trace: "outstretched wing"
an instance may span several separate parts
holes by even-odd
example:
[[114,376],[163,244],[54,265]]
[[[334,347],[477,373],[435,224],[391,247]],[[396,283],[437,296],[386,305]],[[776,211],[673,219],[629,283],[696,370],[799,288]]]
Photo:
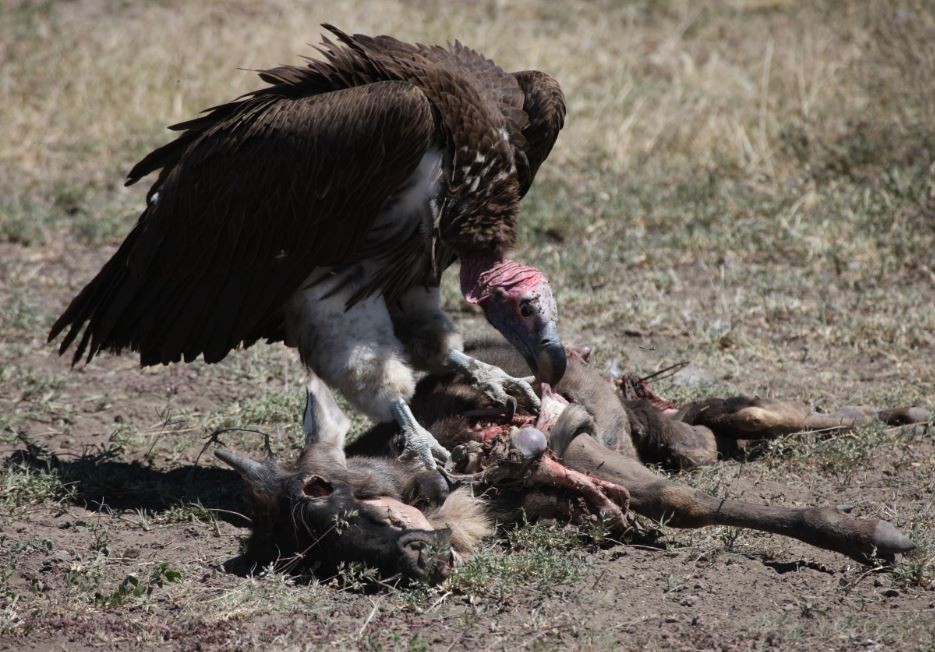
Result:
[[[237,345],[280,336],[283,304],[316,267],[354,263],[359,256],[374,219],[402,190],[436,135],[436,122],[430,102],[418,88],[405,82],[386,81],[306,97],[266,91],[211,110],[207,115],[174,128],[184,131],[177,140],[151,153],[130,172],[128,184],[157,169],[162,169],[148,196],[148,206],[115,255],[73,301],[51,330],[50,340],[68,327],[61,353],[81,334],[73,359],[90,358],[101,350],[138,349],[143,365],[193,359],[202,353],[208,362],[219,360]],[[397,232],[387,248],[404,247]]]

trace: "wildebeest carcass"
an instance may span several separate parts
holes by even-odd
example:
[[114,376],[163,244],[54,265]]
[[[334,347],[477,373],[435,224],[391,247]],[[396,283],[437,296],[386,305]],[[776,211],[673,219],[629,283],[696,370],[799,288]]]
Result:
[[[309,443],[294,471],[288,473],[271,462],[254,462],[224,451],[219,454],[246,477],[255,519],[247,555],[253,564],[278,562],[332,573],[339,561],[364,561],[386,573],[432,582],[444,578],[451,568],[452,552],[468,554],[495,521],[547,518],[584,523],[600,518],[617,533],[629,528],[628,509],[676,528],[726,524],[781,534],[867,562],[912,550],[915,545],[886,520],[855,518],[839,507],[791,508],[720,499],[671,481],[646,467],[643,461],[654,461],[685,468],[715,460],[719,448],[730,448],[737,439],[756,439],[810,427],[856,427],[876,418],[894,424],[929,420],[928,412],[915,408],[874,412],[864,408],[847,408],[835,414],[814,415],[800,404],[757,398],[708,399],[670,410],[650,398],[624,399],[618,385],[587,365],[588,350],[571,348],[565,377],[554,389],[541,386],[541,412],[531,417],[531,406],[517,403],[515,411],[495,405],[484,393],[455,375],[427,377],[421,382],[412,404],[414,414],[455,456],[454,472],[426,471],[399,459],[393,445],[393,424],[379,424],[341,451],[345,429],[324,423],[318,439]],[[477,339],[465,347],[472,356],[518,374],[524,360],[503,342]],[[451,488],[459,482],[473,484],[474,490]],[[328,414],[327,406],[319,406],[318,413]]]
[[294,466],[282,467],[270,457],[260,462],[230,450],[217,450],[216,455],[243,475],[253,528],[245,552],[234,566],[245,570],[273,566],[284,572],[311,573],[323,579],[335,575],[343,564],[359,562],[377,570],[381,577],[436,583],[448,577],[458,551],[467,552],[491,531],[483,506],[466,488],[451,492],[439,472],[424,469],[419,462],[359,456],[345,457],[333,441],[321,440],[307,446]]

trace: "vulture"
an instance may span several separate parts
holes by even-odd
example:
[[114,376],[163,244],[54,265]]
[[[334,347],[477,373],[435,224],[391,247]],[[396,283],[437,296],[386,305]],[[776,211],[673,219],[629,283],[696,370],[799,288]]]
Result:
[[435,469],[435,457],[447,461],[447,452],[414,418],[409,408],[417,372],[460,371],[503,405],[519,392],[535,400],[530,378],[517,378],[463,354],[461,339],[440,305],[440,276],[452,264],[460,262],[460,286],[467,302],[480,305],[487,319],[525,357],[536,380],[554,385],[565,372],[565,352],[556,329],[557,309],[547,278],[538,270],[507,258],[516,240],[518,205],[552,147],[565,118],[564,96],[556,80],[541,71],[505,72],[487,57],[457,42],[446,47],[405,43],[388,36],[350,35],[326,23],[318,58],[308,58],[305,66],[283,66],[258,72],[266,86],[172,127],[179,137],[147,155],[128,172],[127,186],[158,172],[138,221],[115,253],[51,327],[50,342],[64,331],[59,353],[74,345],[73,365],[102,351],[137,350],[142,366],[202,358],[210,364],[263,338],[296,347],[308,375],[304,426],[307,444],[323,436],[343,439],[350,425],[330,391],[339,390],[353,407],[376,421],[397,421],[404,435],[404,455]]

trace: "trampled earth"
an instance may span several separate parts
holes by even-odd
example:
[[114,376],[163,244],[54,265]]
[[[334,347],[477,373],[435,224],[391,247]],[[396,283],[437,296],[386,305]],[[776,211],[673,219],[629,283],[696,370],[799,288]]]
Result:
[[[127,4],[90,0],[64,4],[4,3],[0,25],[9,118],[0,122],[0,573],[0,647],[5,649],[184,648],[552,649],[562,646],[597,649],[926,649],[935,646],[935,451],[931,427],[907,434],[872,426],[851,434],[798,433],[755,447],[748,454],[678,477],[717,496],[787,505],[853,505],[857,515],[886,518],[920,546],[890,568],[867,566],[793,540],[726,527],[691,531],[665,527],[659,543],[585,542],[578,532],[543,523],[505,530],[439,588],[362,590],[362,569],[351,568],[329,583],[275,574],[247,578],[224,572],[247,533],[240,479],[202,448],[218,428],[246,428],[269,434],[276,455],[290,459],[301,444],[302,378],[294,351],[266,343],[234,353],[218,365],[193,364],[139,369],[133,356],[104,356],[72,369],[44,339],[53,320],[114,249],[137,217],[144,191],[119,186],[128,167],[167,137],[163,127],[256,86],[252,74],[235,70],[296,62],[325,20],[349,29],[433,43],[458,38],[514,70],[537,67],[559,78],[569,102],[568,124],[523,206],[518,257],[542,267],[553,281],[567,343],[591,343],[599,369],[648,373],[686,359],[693,364],[653,387],[674,401],[738,393],[802,400],[825,409],[851,404],[935,406],[935,177],[931,77],[935,16],[925,3],[904,2],[871,9],[844,3],[733,2],[699,9],[694,3],[496,4],[375,3],[327,11],[280,2]],[[463,304],[453,284],[444,288],[446,306],[467,334],[487,329],[479,313]],[[230,430],[219,437],[232,448],[262,454],[262,434]]]

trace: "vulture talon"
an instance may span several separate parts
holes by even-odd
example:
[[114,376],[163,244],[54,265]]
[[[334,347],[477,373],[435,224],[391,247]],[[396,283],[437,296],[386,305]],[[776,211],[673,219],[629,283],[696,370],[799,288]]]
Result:
[[538,413],[540,406],[540,401],[532,387],[530,379],[534,381],[534,377],[526,378],[519,378],[511,376],[498,367],[486,363],[471,357],[458,350],[451,350],[448,359],[449,364],[465,375],[473,385],[482,391],[496,404],[510,411],[510,400],[514,401],[513,411],[515,412],[515,398],[523,397],[529,403],[532,412]]
[[451,457],[447,449],[442,446],[430,432],[418,424],[408,405],[403,399],[398,399],[393,406],[393,414],[403,433],[404,439],[403,451],[399,457],[403,460],[410,460],[417,459],[429,470],[437,470],[436,458],[445,465]]
[[504,417],[505,423],[512,423],[516,415],[518,403],[515,397],[509,396],[506,403],[505,408],[505,413]]

